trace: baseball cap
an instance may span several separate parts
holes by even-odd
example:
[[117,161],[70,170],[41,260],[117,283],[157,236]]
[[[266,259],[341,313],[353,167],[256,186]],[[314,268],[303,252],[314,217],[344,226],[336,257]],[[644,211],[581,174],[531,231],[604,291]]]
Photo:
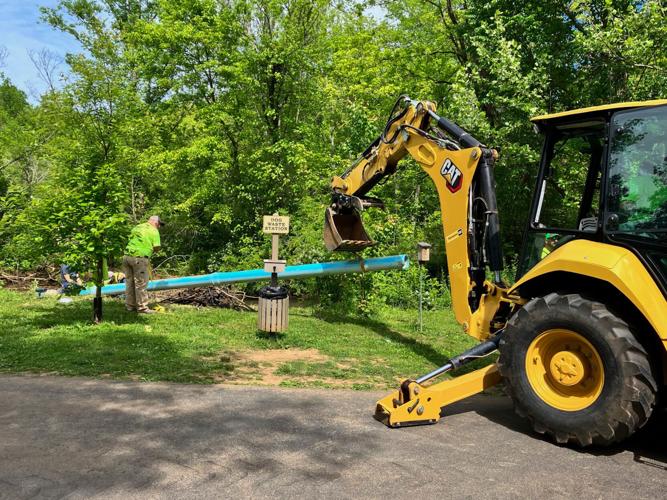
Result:
[[149,217],[149,221],[153,221],[157,222],[159,226],[164,226],[167,224],[157,215],[152,215]]

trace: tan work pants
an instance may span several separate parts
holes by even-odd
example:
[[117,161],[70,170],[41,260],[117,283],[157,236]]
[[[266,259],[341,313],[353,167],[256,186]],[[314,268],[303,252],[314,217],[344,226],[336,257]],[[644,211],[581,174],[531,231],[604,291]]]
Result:
[[126,255],[123,259],[123,267],[126,279],[125,283],[126,287],[126,309],[136,311],[143,311],[148,310],[148,296],[147,287],[149,279],[149,268],[150,262],[148,258],[142,257],[135,257]]

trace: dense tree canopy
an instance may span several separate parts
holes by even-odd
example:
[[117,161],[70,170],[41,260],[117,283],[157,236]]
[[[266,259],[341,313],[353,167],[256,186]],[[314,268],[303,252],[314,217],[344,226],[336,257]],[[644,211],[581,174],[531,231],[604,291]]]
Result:
[[[70,75],[57,89],[51,88],[34,107],[8,79],[0,79],[0,242],[3,265],[31,267],[63,259],[89,266],[99,256],[118,257],[131,224],[155,212],[170,222],[163,237],[167,253],[187,256],[191,271],[256,266],[267,253],[268,243],[261,233],[261,215],[277,211],[291,214],[293,231],[285,246],[288,260],[306,262],[327,257],[321,241],[321,224],[331,175],[339,173],[378,135],[393,101],[400,94],[436,101],[441,112],[502,152],[496,175],[507,259],[516,259],[540,146],[528,119],[535,114],[609,102],[658,98],[667,95],[667,8],[662,0],[525,0],[386,0],[369,3],[350,0],[62,0],[56,8],[43,10],[44,21],[78,39],[83,51],[66,56]],[[407,161],[399,174],[376,191],[389,205],[386,213],[375,212],[369,223],[381,254],[412,250],[417,239],[435,242],[433,275],[440,278],[444,255],[437,198],[426,176]],[[356,279],[372,291],[371,277]]]

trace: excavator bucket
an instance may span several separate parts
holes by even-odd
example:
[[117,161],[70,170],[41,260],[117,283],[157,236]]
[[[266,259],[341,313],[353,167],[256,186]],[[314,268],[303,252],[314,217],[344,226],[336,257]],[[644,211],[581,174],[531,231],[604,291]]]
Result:
[[360,215],[358,211],[354,210],[344,213],[336,213],[330,206],[325,212],[324,235],[324,241],[326,246],[329,251],[348,251],[355,252],[360,251],[374,244],[366,232]]

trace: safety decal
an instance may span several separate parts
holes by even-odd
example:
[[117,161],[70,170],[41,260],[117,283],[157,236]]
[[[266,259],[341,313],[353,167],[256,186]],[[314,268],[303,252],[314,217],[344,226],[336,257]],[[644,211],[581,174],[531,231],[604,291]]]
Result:
[[443,176],[446,181],[446,185],[450,192],[455,193],[460,189],[462,182],[462,172],[448,157],[443,164],[440,170],[441,175]]
[[461,236],[462,236],[463,232],[462,228],[457,230],[446,237],[446,242],[448,243]]

